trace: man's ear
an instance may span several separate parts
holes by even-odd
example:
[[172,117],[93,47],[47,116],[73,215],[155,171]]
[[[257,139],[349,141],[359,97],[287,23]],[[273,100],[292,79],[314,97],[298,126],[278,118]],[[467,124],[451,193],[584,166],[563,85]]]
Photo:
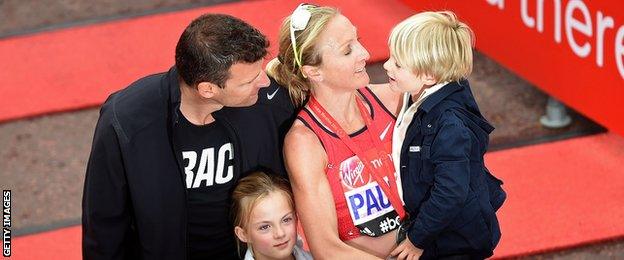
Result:
[[219,86],[215,84],[208,82],[200,82],[197,87],[198,91],[198,93],[204,98],[208,98],[206,99],[213,98],[221,90]]
[[235,235],[237,236],[239,240],[245,243],[248,243],[248,240],[247,235],[245,230],[239,226],[236,226],[234,232],[235,230]]
[[301,69],[304,76],[305,77],[309,79],[310,81],[321,82],[323,81],[323,77],[322,74],[316,66],[304,65]]

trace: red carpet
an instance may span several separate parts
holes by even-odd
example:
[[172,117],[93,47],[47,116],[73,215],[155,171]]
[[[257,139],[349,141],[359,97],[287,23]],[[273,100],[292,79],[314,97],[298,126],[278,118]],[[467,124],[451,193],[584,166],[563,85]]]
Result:
[[508,194],[508,200],[501,210],[499,215],[503,237],[494,255],[502,257],[531,254],[536,252],[566,248],[616,238],[624,237],[624,142],[624,138],[612,133],[609,133],[557,142],[495,152],[486,155],[486,163],[491,170],[505,181],[505,188]]
[[[0,122],[15,119],[54,112],[72,110],[100,105],[110,93],[123,87],[142,76],[166,70],[174,63],[174,52],[175,44],[185,26],[194,18],[204,13],[227,13],[244,19],[263,31],[273,43],[272,52],[274,54],[277,46],[276,34],[283,18],[291,13],[300,1],[275,0],[277,1],[249,1],[149,16],[133,19],[67,29],[28,36],[0,40],[0,56],[3,60],[0,64]],[[339,7],[357,27],[363,43],[371,54],[371,61],[379,61],[388,57],[387,40],[389,32],[392,26],[413,12],[397,0],[381,1],[370,1],[364,4],[357,0],[319,0],[314,3]]]
[[79,226],[72,227],[46,232],[21,237],[13,238],[12,243],[12,250],[11,259],[50,259],[69,260],[78,259],[82,259],[81,242],[81,227]]
[[[617,238],[624,238],[624,168],[624,138],[610,133],[557,142],[495,152],[487,154],[486,162],[493,172],[504,179],[509,196],[499,215],[503,232],[503,238],[495,253],[496,258],[511,257],[561,249]],[[66,229],[15,238],[13,253],[15,259],[80,259],[80,227],[71,227]]]

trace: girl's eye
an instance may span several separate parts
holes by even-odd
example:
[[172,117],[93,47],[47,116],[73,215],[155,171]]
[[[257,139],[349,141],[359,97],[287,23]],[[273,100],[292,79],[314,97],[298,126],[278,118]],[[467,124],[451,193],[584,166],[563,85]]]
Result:
[[262,231],[266,230],[271,226],[267,225],[263,225],[258,228],[258,229]]
[[395,66],[398,68],[402,68],[401,67],[399,64],[395,62]]
[[349,47],[346,52],[345,55],[345,56],[351,54],[352,50],[352,49],[349,45]]
[[293,217],[288,217],[284,219],[283,222],[285,223],[289,223],[293,221]]

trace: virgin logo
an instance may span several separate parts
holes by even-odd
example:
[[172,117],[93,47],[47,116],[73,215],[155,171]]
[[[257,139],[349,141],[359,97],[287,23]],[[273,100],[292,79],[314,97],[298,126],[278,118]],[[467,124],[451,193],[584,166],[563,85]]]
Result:
[[343,161],[340,165],[340,175],[342,180],[342,184],[352,189],[362,186],[370,182],[370,176],[363,176],[363,172],[364,166],[360,159],[356,156],[347,159]]

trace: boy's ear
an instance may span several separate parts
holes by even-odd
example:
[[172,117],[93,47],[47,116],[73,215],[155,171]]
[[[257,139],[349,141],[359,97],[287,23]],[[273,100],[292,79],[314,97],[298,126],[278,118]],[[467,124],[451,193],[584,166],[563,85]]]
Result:
[[202,82],[197,85],[198,92],[202,97],[207,98],[213,98],[221,90],[219,86],[215,84],[208,82]]
[[421,76],[421,81],[425,84],[423,85],[431,86],[436,84],[437,82],[436,78],[430,75],[426,74]]
[[323,77],[322,74],[317,67],[308,65],[304,65],[301,69],[304,76],[312,81],[321,82],[323,81]]
[[239,240],[245,243],[248,243],[248,240],[247,235],[245,230],[239,226],[236,226],[234,230],[235,231],[235,235],[237,236]]

